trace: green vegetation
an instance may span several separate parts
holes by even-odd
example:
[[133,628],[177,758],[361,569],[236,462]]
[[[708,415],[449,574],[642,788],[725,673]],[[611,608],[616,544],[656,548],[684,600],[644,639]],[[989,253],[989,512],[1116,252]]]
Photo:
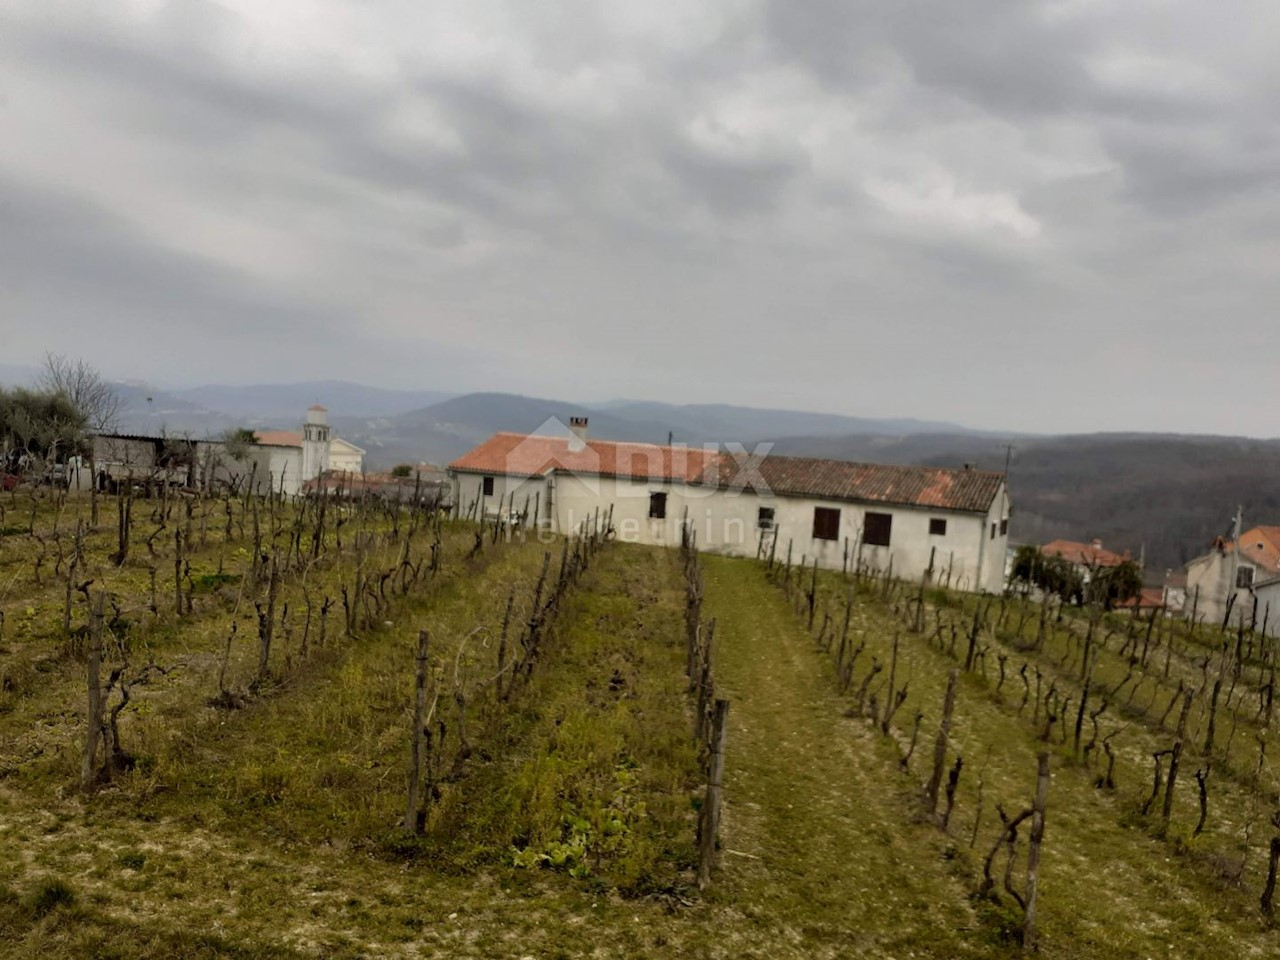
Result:
[[1026,591],[1033,587],[1066,601],[1080,605],[1087,603],[1099,604],[1108,609],[1139,596],[1142,588],[1141,571],[1136,562],[1127,560],[1112,566],[1093,569],[1088,578],[1069,560],[1059,555],[1045,555],[1036,546],[1024,545],[1016,549],[1010,576],[1014,585]]
[[[711,888],[697,892],[695,833],[704,780],[685,673],[684,582],[677,552],[610,544],[564,544],[375,503],[135,500],[130,550],[118,565],[121,499],[68,499],[21,490],[0,499],[0,698],[0,861],[13,866],[0,885],[0,955],[49,958],[461,956],[1017,957],[1023,913],[1000,883],[980,894],[984,860],[1001,833],[1000,817],[1030,805],[1038,752],[1049,750],[1053,771],[1039,889],[1040,953],[1050,958],[1269,956],[1276,937],[1260,907],[1277,785],[1269,765],[1257,770],[1272,652],[1259,638],[1015,598],[979,598],[897,583],[767,568],[759,562],[705,557],[703,616],[717,618],[713,659],[717,695],[731,698],[720,857]],[[87,792],[80,789],[92,600],[105,590],[102,679],[116,717],[121,761]],[[952,669],[961,671],[946,766],[963,757],[946,830],[921,805],[944,691]],[[421,826],[406,821],[419,630],[429,637]],[[1150,804],[1153,754],[1170,748],[1180,712],[1169,707],[1191,688],[1182,766],[1168,821]],[[1207,770],[1208,815],[1200,831],[1196,773]],[[1026,831],[1010,876],[1022,889]],[[263,616],[275,630],[263,667]],[[854,664],[843,681],[832,662]]]

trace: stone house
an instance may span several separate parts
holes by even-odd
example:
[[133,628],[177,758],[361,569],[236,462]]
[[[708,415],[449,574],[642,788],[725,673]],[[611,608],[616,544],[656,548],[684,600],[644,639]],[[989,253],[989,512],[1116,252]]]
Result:
[[685,525],[695,533],[699,549],[739,556],[758,556],[775,549],[782,558],[790,545],[793,559],[836,569],[859,566],[917,579],[929,568],[962,589],[997,592],[1002,589],[1010,504],[1004,474],[976,470],[864,464],[833,460],[724,452],[719,449],[589,440],[587,418],[571,418],[569,435],[498,433],[449,465],[455,509],[461,516],[527,516],[530,522],[561,534],[577,532],[611,510],[618,538],[626,542],[678,546]]

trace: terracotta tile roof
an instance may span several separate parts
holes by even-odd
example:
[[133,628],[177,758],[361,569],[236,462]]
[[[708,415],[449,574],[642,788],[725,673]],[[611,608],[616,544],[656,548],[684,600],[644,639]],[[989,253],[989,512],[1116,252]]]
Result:
[[985,471],[931,467],[869,464],[838,460],[775,456],[736,458],[726,454],[721,458],[720,483],[727,486],[742,486],[750,490],[762,486],[776,495],[806,496],[821,499],[871,502],[983,513],[989,510],[1004,480],[1004,474]]
[[302,447],[303,434],[297,431],[275,430],[255,431],[258,444],[279,446]]
[[645,479],[696,481],[719,460],[719,453],[698,448],[671,447],[640,443],[589,440],[584,443],[569,438],[511,433],[499,433],[449,464],[450,470],[532,477],[558,470],[577,473]]
[[1099,566],[1105,567],[1116,566],[1130,559],[1128,551],[1121,555],[1105,549],[1097,542],[1090,544],[1060,539],[1047,543],[1039,548],[1043,554],[1061,556],[1073,563],[1094,567]]
[[[1240,540],[1242,557],[1267,571],[1280,571],[1280,526],[1258,526],[1241,533]],[[1220,539],[1219,544],[1224,553],[1229,553],[1234,547],[1233,541]]]
[[1162,588],[1142,588],[1139,596],[1128,600],[1116,603],[1116,607],[1120,609],[1157,609],[1165,607],[1164,592]]
[[906,466],[885,466],[834,460],[774,456],[738,458],[712,450],[590,440],[572,449],[568,438],[500,433],[450,464],[450,470],[534,477],[558,470],[607,476],[672,480],[752,490],[758,493],[811,497],[830,500],[861,501],[986,513],[1004,481],[1003,474],[982,471]]

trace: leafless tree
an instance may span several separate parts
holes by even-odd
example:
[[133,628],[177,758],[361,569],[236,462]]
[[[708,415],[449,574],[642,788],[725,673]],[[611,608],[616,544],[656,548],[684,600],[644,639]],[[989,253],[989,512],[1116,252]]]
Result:
[[123,400],[115,388],[103,378],[96,368],[82,359],[73,360],[61,354],[47,353],[44,359],[44,367],[37,379],[37,386],[42,390],[62,394],[83,414],[90,429],[96,432],[108,432],[116,428]]

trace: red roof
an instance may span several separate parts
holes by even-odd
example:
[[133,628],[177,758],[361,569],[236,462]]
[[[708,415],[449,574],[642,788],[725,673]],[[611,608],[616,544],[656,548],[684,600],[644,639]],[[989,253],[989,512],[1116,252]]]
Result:
[[[1241,549],[1241,557],[1268,571],[1280,571],[1280,526],[1258,526],[1242,533],[1240,537]],[[1235,548],[1232,540],[1218,540],[1217,545],[1226,553]]]
[[1163,588],[1142,588],[1140,596],[1116,603],[1116,608],[1139,609],[1158,609],[1165,606]]
[[532,477],[558,470],[575,473],[647,479],[698,481],[708,469],[718,463],[720,454],[700,448],[592,440],[584,442],[563,437],[503,433],[497,434],[449,465],[450,470]]
[[918,506],[969,512],[987,512],[1004,480],[1003,474],[982,471],[906,466],[884,466],[833,460],[774,456],[738,458],[712,449],[592,440],[584,443],[561,437],[499,433],[450,464],[450,470],[532,477],[555,471],[655,480],[659,479],[749,489],[759,493]]
[[1040,549],[1043,554],[1061,556],[1073,563],[1093,567],[1105,567],[1116,566],[1130,559],[1128,552],[1122,555],[1103,548],[1098,542],[1087,544],[1059,539],[1043,545]]
[[726,454],[722,459],[720,482],[724,485],[757,488],[756,476],[763,481],[761,492],[848,501],[864,501],[984,513],[989,509],[1004,481],[1004,475],[996,472],[932,467],[870,464],[836,460],[777,456],[751,457],[738,459]]
[[303,442],[303,434],[297,431],[275,430],[255,431],[258,444],[280,446],[301,447]]

